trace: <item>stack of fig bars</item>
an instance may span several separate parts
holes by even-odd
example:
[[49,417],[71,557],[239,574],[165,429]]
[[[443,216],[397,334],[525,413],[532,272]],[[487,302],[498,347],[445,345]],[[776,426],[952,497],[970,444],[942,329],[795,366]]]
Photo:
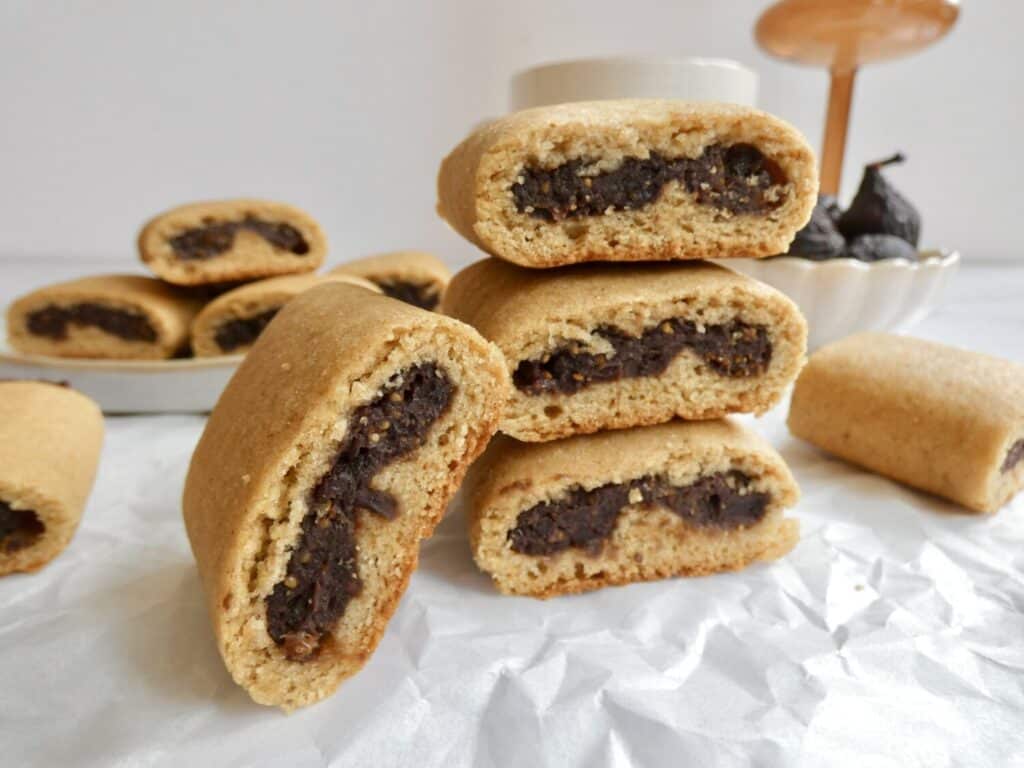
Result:
[[439,177],[439,212],[460,233],[490,255],[456,275],[443,299],[443,311],[475,327],[502,350],[515,385],[496,439],[472,470],[468,485],[470,535],[475,560],[503,592],[545,597],[627,582],[736,569],[785,554],[798,539],[798,524],[782,515],[798,498],[798,489],[782,458],[759,437],[726,416],[739,413],[762,413],[775,405],[796,376],[805,357],[806,325],[795,305],[780,292],[706,260],[782,254],[810,214],[818,192],[814,157],[804,138],[786,122],[747,107],[665,101],[607,101],[559,105],[521,112],[492,123],[469,136],[443,162]]

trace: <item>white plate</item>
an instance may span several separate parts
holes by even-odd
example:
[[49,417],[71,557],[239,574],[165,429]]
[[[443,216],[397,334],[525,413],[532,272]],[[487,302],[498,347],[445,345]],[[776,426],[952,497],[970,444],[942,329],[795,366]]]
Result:
[[206,412],[212,409],[225,385],[244,356],[240,355],[220,357],[149,361],[122,361],[60,358],[26,355],[14,351],[6,344],[6,330],[0,321],[0,379],[40,379],[66,381],[70,386],[94,399],[105,413],[171,413]]

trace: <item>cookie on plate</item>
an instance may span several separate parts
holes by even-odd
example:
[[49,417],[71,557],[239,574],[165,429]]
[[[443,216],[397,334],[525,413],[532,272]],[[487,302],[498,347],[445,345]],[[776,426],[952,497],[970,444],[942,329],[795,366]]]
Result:
[[220,295],[201,310],[192,323],[191,335],[193,352],[198,357],[204,357],[243,353],[248,350],[263,330],[287,302],[303,292],[331,280],[351,283],[375,293],[380,293],[380,289],[368,280],[349,275],[290,275],[249,283]]
[[791,432],[830,453],[905,484],[939,495],[977,512],[993,512],[1024,487],[1024,365],[922,339],[879,333],[863,333],[826,345],[811,356],[794,389],[788,421]]
[[438,211],[457,232],[493,255],[529,267],[551,267],[585,261],[635,261],[768,256],[784,253],[798,230],[807,222],[816,200],[818,184],[815,157],[806,140],[789,123],[754,109],[735,105],[657,100],[625,100],[572,103],[526,110],[492,122],[476,130],[443,161],[438,180]]
[[257,702],[291,709],[321,700],[362,667],[376,647],[417,562],[420,539],[430,535],[465,472],[495,431],[509,383],[498,351],[466,325],[348,284],[333,282],[309,290],[288,303],[251,348],[214,408],[190,463],[183,499],[184,519],[202,579],[220,652],[231,675]]
[[130,275],[106,275],[78,279],[41,288],[16,300],[7,311],[7,329],[10,345],[21,353],[61,357],[111,359],[166,359],[187,350],[190,324],[201,306],[201,302],[154,278]]
[[759,437],[728,420],[701,422],[681,422],[574,437],[537,446],[498,437],[471,472],[466,484],[471,545],[474,558],[502,592],[539,597],[586,591],[609,585],[738,569],[756,561],[778,558],[790,550],[798,540],[798,523],[782,514],[797,501],[799,490],[781,457]]
[[288,274],[312,272],[322,264],[327,248],[326,238],[319,225],[310,215],[299,209],[283,203],[249,199],[238,199],[195,203],[181,206],[160,214],[146,224],[139,235],[138,244],[142,261],[161,278],[171,283],[189,286],[238,282]]
[[444,296],[443,311],[474,326],[503,351],[514,386],[500,430],[522,441],[544,441],[576,434],[670,421],[673,417],[704,420],[738,412],[762,413],[776,404],[803,364],[807,326],[793,302],[776,290],[725,268],[704,263],[592,264],[546,271],[524,269],[493,258],[477,262],[455,275]]
[[344,274],[362,277],[378,285],[384,294],[430,311],[436,309],[451,276],[450,272],[443,262],[434,255],[419,251],[406,250],[372,256],[345,263],[331,270],[329,274]]
[[98,406],[88,397],[61,385],[32,381],[0,381],[0,576],[16,572],[33,571],[47,564],[67,547],[78,526],[95,477],[103,438],[103,418]]

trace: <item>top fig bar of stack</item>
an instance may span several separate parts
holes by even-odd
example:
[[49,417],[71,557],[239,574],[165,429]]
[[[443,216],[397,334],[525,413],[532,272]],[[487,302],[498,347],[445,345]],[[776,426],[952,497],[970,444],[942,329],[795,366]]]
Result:
[[438,179],[439,213],[462,235],[492,255],[528,267],[547,268],[589,261],[640,261],[772,256],[786,251],[796,232],[807,222],[816,198],[818,184],[814,153],[800,133],[784,121],[760,111],[736,105],[665,100],[622,100],[572,103],[527,110],[496,120],[470,134],[443,162]]

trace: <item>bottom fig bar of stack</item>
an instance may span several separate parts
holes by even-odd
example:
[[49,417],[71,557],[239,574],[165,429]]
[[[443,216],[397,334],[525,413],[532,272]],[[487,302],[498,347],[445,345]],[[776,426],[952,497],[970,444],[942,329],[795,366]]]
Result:
[[473,326],[501,349],[515,386],[499,428],[506,436],[494,441],[467,480],[470,535],[475,560],[503,592],[544,597],[635,581],[738,569],[752,562],[784,555],[798,540],[798,525],[782,513],[798,499],[799,491],[782,458],[758,436],[724,417],[737,413],[762,413],[777,404],[802,367],[806,348],[806,325],[795,305],[778,291],[727,269],[700,262],[657,264],[590,264],[537,272],[488,258],[456,274],[444,298],[443,311]]

